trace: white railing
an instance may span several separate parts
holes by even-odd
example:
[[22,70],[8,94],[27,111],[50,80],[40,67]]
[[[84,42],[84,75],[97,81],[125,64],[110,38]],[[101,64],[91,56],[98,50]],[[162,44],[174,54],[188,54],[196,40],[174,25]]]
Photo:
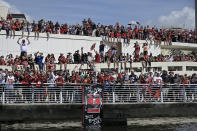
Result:
[[193,102],[197,101],[197,85],[195,84],[189,84],[185,85],[181,84],[165,85],[158,85],[138,84],[134,84],[136,85],[128,84],[125,84],[121,85],[114,85],[106,86],[104,93],[104,102],[109,103],[133,103],[150,102],[148,103],[157,102],[162,102],[160,103],[167,102]]
[[[117,84],[115,85],[103,85],[104,89],[104,98],[103,102],[106,103],[146,103],[144,102],[151,103],[156,102],[160,103],[169,102],[197,102],[197,84],[189,84],[185,85],[181,84],[165,85],[159,85],[137,84]],[[6,84],[0,84],[0,104],[6,104],[29,103],[82,103],[82,94],[84,86],[92,86],[87,84],[64,84],[60,85],[47,83],[49,84],[41,84],[43,85],[33,84],[29,85],[17,84],[10,85]]]
[[82,103],[82,86],[78,85],[66,85],[48,84],[44,84],[40,85],[36,84],[27,85],[17,84],[11,85],[1,84],[0,93],[0,103],[4,104],[15,103],[13,104],[20,103]]

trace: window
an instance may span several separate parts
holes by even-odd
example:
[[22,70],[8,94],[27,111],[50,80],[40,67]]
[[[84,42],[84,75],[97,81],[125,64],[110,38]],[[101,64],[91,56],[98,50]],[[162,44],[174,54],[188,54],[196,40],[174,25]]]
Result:
[[182,66],[168,66],[168,71],[182,71]]
[[162,67],[152,67],[154,73],[155,72],[161,72],[162,71]]
[[186,71],[197,71],[197,66],[186,66]]

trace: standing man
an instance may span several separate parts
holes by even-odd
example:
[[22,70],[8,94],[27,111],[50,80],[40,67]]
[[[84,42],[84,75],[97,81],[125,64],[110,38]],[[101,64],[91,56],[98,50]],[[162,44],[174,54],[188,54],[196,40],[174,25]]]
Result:
[[35,60],[37,65],[38,64],[40,72],[41,71],[43,71],[44,64],[43,61],[43,57],[44,59],[43,53],[39,52],[38,52],[34,54],[35,56]]
[[21,38],[19,38],[17,42],[20,46],[21,52],[21,56],[20,54],[21,57],[24,56],[25,52],[26,54],[27,52],[28,45],[30,44],[30,42],[28,38],[25,39],[29,42],[27,44],[24,38],[21,42],[19,42]]
[[66,72],[67,68],[67,64],[68,62],[66,57],[61,53],[58,59],[60,66],[60,70],[62,70],[62,65],[64,65],[64,69]]
[[12,103],[13,102],[14,94],[14,85],[13,85],[15,80],[14,77],[14,76],[12,72],[9,72],[6,80],[6,99],[7,103]]
[[101,41],[100,44],[99,48],[99,52],[101,57],[101,62],[104,62],[104,53],[105,45],[103,41]]

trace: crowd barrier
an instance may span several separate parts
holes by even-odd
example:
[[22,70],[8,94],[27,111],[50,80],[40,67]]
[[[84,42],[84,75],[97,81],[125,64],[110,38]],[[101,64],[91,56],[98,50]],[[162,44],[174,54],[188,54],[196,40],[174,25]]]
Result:
[[[157,103],[172,102],[197,102],[197,84],[185,84],[187,85],[179,84],[166,85],[134,84],[115,84],[113,85],[103,85],[104,90],[103,95],[104,93],[104,98],[103,102],[106,103],[144,103],[144,102],[148,103],[152,103],[159,102]],[[17,104],[21,103],[25,104],[36,103],[77,103],[82,104],[83,87],[92,85],[88,84],[64,84],[46,83],[44,84],[33,84],[29,85],[19,84],[0,84],[0,104]]]

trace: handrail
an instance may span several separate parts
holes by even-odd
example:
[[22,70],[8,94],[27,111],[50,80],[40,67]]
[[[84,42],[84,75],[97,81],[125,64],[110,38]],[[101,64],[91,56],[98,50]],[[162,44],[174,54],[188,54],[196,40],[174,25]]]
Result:
[[[197,84],[160,84],[162,85],[154,84],[139,84],[102,84],[103,88],[104,99],[104,103],[140,103],[147,102],[151,103],[156,102],[162,103],[169,102],[197,102]],[[49,103],[47,104],[54,103],[79,103],[83,104],[82,99],[83,92],[84,88],[89,87],[87,86],[98,85],[96,84],[74,83],[69,84],[65,83],[58,85],[58,83],[44,83],[38,86],[37,83],[31,83],[31,85],[25,85],[20,83],[8,84],[4,83],[4,84],[0,83],[0,104],[10,104],[15,103],[13,104],[22,103]]]
[[[191,86],[196,85],[197,87],[197,84],[181,84],[177,83],[173,84],[147,84],[133,83],[129,84],[125,83],[124,84],[118,83],[114,84],[110,84],[96,83],[91,84],[85,83],[62,83],[60,84],[67,85],[76,85],[80,86],[81,85],[83,86],[88,85],[86,86],[90,85],[88,86],[93,85],[100,84],[105,85],[112,86],[116,85],[115,86],[123,85],[121,86],[135,86],[133,85],[137,86],[135,85],[144,86],[159,86],[157,85],[162,86],[173,86],[178,85],[182,86],[191,85]],[[18,83],[13,83],[13,85],[35,85],[39,83],[30,83],[26,84]],[[55,85],[60,83],[41,83],[41,85]],[[7,85],[7,83],[0,83],[0,85]]]

